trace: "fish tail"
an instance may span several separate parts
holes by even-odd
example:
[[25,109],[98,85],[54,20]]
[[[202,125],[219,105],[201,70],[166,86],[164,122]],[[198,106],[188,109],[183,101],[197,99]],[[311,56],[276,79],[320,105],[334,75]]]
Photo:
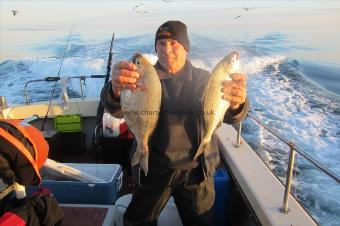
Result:
[[136,151],[133,156],[132,159],[131,163],[132,167],[138,165],[144,171],[145,175],[146,176],[148,172],[148,158],[149,154],[148,151],[148,147],[147,145],[139,144],[137,141],[137,147]]
[[200,144],[200,145],[195,155],[194,160],[198,160],[196,159],[204,152],[206,144],[208,144],[210,142],[211,138],[207,137],[205,137]]

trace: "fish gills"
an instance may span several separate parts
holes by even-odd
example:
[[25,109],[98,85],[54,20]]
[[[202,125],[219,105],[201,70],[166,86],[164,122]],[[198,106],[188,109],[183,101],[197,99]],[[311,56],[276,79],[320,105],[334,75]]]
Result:
[[205,128],[204,135],[199,147],[194,158],[197,159],[204,151],[206,145],[210,142],[212,135],[216,129],[220,126],[223,120],[225,113],[229,107],[230,103],[229,101],[222,99],[223,94],[221,90],[222,88],[222,82],[226,80],[231,80],[230,74],[234,73],[239,72],[239,53],[234,51],[221,60],[214,68],[211,74],[207,85],[204,91],[203,98],[203,105]]
[[125,120],[130,130],[134,135],[137,141],[137,149],[133,156],[131,164],[133,167],[137,165],[143,170],[146,176],[148,172],[148,159],[149,153],[148,142],[151,135],[157,125],[160,110],[161,100],[161,84],[157,72],[151,63],[144,57],[141,54],[137,53],[133,55],[132,61],[137,67],[137,71],[140,76],[137,83],[138,89],[134,90],[124,89],[121,92],[121,104]]

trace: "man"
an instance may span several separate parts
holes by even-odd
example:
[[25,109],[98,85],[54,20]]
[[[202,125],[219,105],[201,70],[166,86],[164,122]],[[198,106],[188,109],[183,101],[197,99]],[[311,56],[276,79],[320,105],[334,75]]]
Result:
[[[158,28],[155,38],[155,48],[158,58],[155,68],[160,78],[162,87],[162,94],[161,109],[157,126],[149,142],[149,172],[147,176],[141,175],[140,180],[141,184],[134,193],[124,216],[124,225],[156,225],[157,218],[171,195],[173,196],[181,218],[183,225],[213,225],[213,208],[215,196],[213,175],[216,167],[219,162],[219,155],[216,142],[214,137],[203,154],[197,160],[193,159],[202,138],[203,115],[196,112],[202,112],[202,94],[209,78],[209,72],[192,66],[190,61],[187,57],[190,47],[186,25],[179,21],[168,21]],[[139,76],[136,70],[136,65],[127,61],[122,61],[115,65],[112,72],[112,81],[102,89],[101,100],[105,108],[117,117],[122,116],[119,99],[121,89],[135,89]],[[223,98],[230,101],[230,107],[225,116],[224,122],[233,123],[239,122],[246,116],[248,109],[248,103],[246,99],[246,83],[244,74],[232,74],[232,81],[225,81],[222,85]]]

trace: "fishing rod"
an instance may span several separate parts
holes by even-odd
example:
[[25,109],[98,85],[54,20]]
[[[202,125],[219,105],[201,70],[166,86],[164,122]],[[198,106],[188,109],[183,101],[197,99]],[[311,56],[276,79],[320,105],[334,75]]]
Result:
[[[107,69],[105,78],[104,87],[108,82],[110,77],[111,67],[112,58],[113,52],[112,53],[114,38],[114,33],[113,33],[110,46],[109,54],[107,62]],[[99,124],[102,119],[103,111],[104,113],[104,108],[100,101],[99,100],[99,104],[97,110],[97,125]]]
[[[42,124],[41,131],[44,131],[44,128],[45,124],[48,114],[51,104],[56,87],[57,83],[57,81],[56,80],[52,91],[52,92],[49,102],[48,106],[47,111]],[[57,76],[60,77],[60,73],[63,63],[66,53],[66,49],[67,50],[70,38],[73,28],[73,26],[72,26],[70,31],[69,34],[65,48],[63,54],[60,66],[59,67],[58,73]]]
[[111,42],[110,46],[109,55],[107,63],[107,69],[105,81],[104,85],[108,83],[110,75],[111,69],[111,64],[113,52],[112,52],[114,37],[114,33],[113,33]]
[[[104,111],[104,107],[101,102],[100,100],[99,103],[97,110],[97,120],[93,136],[93,141],[92,139],[93,144],[98,144],[99,142],[98,140],[99,134],[97,130],[100,129],[101,122]],[[109,54],[107,62],[107,68],[104,85],[105,86],[109,81],[111,69],[111,65],[113,52],[112,53],[114,38],[114,34],[113,32],[110,47]]]

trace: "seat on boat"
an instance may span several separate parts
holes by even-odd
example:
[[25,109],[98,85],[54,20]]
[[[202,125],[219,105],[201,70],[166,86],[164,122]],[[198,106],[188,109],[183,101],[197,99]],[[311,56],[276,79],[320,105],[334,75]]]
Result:
[[[176,205],[175,205],[173,197],[170,197],[167,204],[166,205],[162,211],[158,219],[157,224],[163,226],[181,226],[183,225],[180,218]],[[131,200],[132,196],[132,194],[129,194],[122,196],[116,200],[115,206],[118,211],[116,223],[117,223],[117,226],[122,226],[123,224],[123,216],[127,207],[129,204]]]

